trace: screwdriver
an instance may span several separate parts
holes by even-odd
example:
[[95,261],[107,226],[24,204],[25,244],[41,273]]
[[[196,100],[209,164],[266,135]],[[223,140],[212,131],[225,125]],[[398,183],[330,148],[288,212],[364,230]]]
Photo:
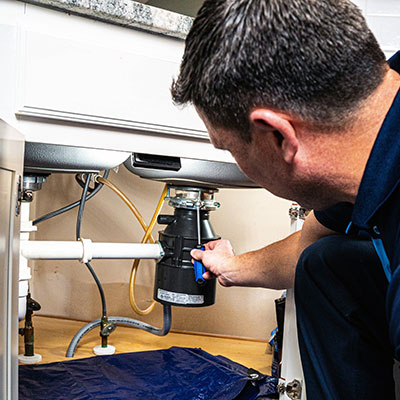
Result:
[[[205,268],[203,265],[201,261],[194,260],[194,268],[195,280],[197,284],[201,285],[205,283],[205,281],[202,275],[205,273]],[[198,243],[196,248],[200,250],[204,251],[205,249],[201,242],[201,236],[200,215],[200,208],[201,204],[199,198],[199,201],[197,205],[197,233]],[[200,198],[200,194],[199,192],[199,196]]]

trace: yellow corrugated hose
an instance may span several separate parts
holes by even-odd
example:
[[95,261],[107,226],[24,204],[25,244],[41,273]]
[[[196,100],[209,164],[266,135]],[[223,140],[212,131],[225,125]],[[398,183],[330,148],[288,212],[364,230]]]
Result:
[[[148,243],[146,242],[155,243],[154,239],[152,236],[152,232],[156,223],[158,215],[160,214],[164,199],[167,194],[167,184],[164,188],[149,225],[147,226],[142,216],[136,207],[122,191],[106,178],[98,176],[96,180],[113,190],[125,203],[133,213],[142,227],[145,233],[140,243]],[[136,314],[141,315],[147,315],[151,313],[155,307],[156,302],[153,300],[150,306],[143,310],[137,306],[135,298],[135,285],[138,268],[141,260],[136,259],[132,266],[129,283],[129,299],[131,307]]]

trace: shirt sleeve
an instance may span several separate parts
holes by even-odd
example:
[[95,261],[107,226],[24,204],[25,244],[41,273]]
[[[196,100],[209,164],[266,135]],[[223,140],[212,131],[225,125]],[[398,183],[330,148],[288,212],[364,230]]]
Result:
[[346,202],[342,202],[334,205],[324,210],[314,210],[314,214],[316,218],[321,224],[327,228],[339,233],[345,233],[348,226],[351,220],[353,209],[353,204]]

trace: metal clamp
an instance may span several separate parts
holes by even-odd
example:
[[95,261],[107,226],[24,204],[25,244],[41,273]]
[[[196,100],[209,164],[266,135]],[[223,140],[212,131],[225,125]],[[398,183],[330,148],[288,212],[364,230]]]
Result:
[[[169,203],[169,205],[175,208],[181,208],[192,209],[194,210],[198,208],[202,210],[212,211],[220,207],[220,203],[214,201],[214,193],[218,191],[217,189],[211,189],[188,187],[168,186],[168,190],[167,194],[165,198]],[[175,189],[175,194],[173,197],[171,194],[171,189]]]
[[295,220],[298,219],[305,220],[306,217],[309,213],[309,211],[295,203],[293,203],[289,210],[289,214],[290,218]]
[[300,381],[296,379],[294,379],[294,380],[286,384],[282,383],[278,384],[278,392],[281,394],[286,394],[289,399],[294,400],[299,400],[301,399],[302,391],[302,385]]

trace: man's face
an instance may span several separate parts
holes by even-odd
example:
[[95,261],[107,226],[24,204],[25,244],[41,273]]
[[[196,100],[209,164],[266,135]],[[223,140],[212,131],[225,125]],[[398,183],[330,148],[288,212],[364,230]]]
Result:
[[278,158],[273,146],[266,142],[261,143],[255,136],[249,144],[239,137],[237,133],[221,128],[215,128],[206,123],[211,141],[215,148],[226,150],[230,152],[240,168],[249,178],[262,187],[275,194],[281,197],[290,198],[291,193],[288,193],[287,176],[288,170],[288,166]]
[[277,196],[296,202],[309,209],[323,209],[335,203],[335,191],[330,185],[323,182],[324,172],[321,168],[314,168],[309,156],[299,155],[299,159],[288,165],[283,158],[281,148],[273,134],[253,134],[251,143],[247,143],[239,137],[237,133],[221,128],[215,128],[203,119],[207,127],[212,144],[217,148],[230,151],[241,170],[254,182]]

